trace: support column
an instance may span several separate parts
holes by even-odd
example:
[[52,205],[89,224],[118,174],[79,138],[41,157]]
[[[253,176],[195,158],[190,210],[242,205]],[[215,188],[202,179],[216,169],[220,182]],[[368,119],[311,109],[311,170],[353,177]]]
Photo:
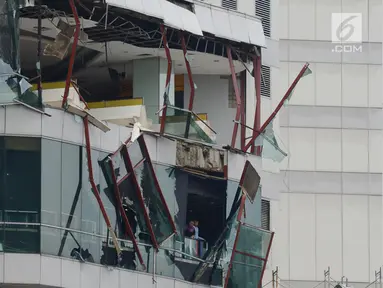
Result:
[[[153,120],[153,124],[159,124],[159,115],[154,114],[159,110],[160,110],[163,104],[163,96],[165,91],[167,71],[168,64],[167,59],[161,58],[152,58],[136,60],[133,61],[133,98],[143,98],[143,102],[146,107],[147,117]],[[172,70],[170,82],[169,95],[169,100],[171,105],[174,105],[174,70]]]

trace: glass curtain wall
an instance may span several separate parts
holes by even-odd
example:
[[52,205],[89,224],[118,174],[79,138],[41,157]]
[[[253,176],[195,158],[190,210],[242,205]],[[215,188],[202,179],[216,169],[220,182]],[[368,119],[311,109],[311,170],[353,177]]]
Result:
[[41,158],[41,140],[36,138],[12,137],[0,137],[0,251],[20,253],[36,253],[40,252],[40,247],[39,224],[40,220]]
[[[46,139],[18,137],[0,137],[0,251],[8,252],[37,253],[73,258],[82,261],[96,263],[105,263],[105,259],[117,256],[110,254],[112,250],[106,248],[113,247],[107,228],[89,182],[86,152],[84,147]],[[176,168],[153,162],[153,169],[177,230],[177,234],[163,242],[153,258],[153,248],[137,237],[139,250],[144,260],[147,272],[153,272],[154,266],[158,275],[184,279],[182,267],[176,264],[175,258],[180,257],[184,224],[180,219],[186,208],[183,197],[179,197],[183,190],[176,187]],[[118,214],[108,183],[101,168],[103,161],[109,157],[108,153],[92,150],[92,157],[94,180],[97,186],[107,214],[117,235],[121,235],[118,230],[121,225],[121,218]],[[246,203],[246,223],[256,226],[260,225],[260,192],[254,204]],[[227,209],[231,208],[238,185],[237,181],[227,181]],[[120,239],[121,247],[124,251],[132,251],[130,240]],[[128,269],[140,270],[140,265],[133,256],[132,260],[137,264],[122,266]],[[133,158],[136,153],[132,153],[133,166],[140,161]],[[144,180],[139,184],[152,183]],[[228,249],[232,246],[228,240]],[[141,172],[139,179],[144,179]],[[107,265],[117,265],[117,262]]]

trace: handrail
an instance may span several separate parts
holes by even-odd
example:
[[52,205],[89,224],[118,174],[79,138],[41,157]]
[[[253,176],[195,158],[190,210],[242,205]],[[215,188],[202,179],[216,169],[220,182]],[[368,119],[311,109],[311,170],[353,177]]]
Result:
[[[73,233],[81,234],[94,237],[107,239],[105,238],[108,236],[95,233],[87,232],[75,229],[62,227],[54,225],[46,224],[42,223],[20,222],[10,222],[0,221],[0,228],[1,226],[10,225],[17,225],[22,226],[26,225],[31,226],[37,226],[67,231]],[[179,250],[172,248],[163,247],[159,247],[159,250],[169,251],[175,253],[180,254],[196,261],[205,263],[209,264],[213,264],[213,262],[204,261],[203,259],[194,256]],[[127,244],[133,245],[133,242],[130,240],[117,238],[117,241]],[[137,242],[138,246],[147,247],[153,248],[153,246],[149,244],[145,243]],[[113,240],[111,236],[109,236],[107,241],[112,240]]]

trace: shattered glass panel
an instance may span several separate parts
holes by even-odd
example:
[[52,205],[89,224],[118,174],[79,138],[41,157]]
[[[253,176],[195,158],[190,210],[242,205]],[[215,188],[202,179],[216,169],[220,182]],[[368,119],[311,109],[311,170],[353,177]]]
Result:
[[145,221],[145,212],[146,214],[145,208],[141,206],[140,200],[137,193],[142,193],[138,191],[137,192],[135,187],[133,174],[125,179],[119,184],[119,188],[122,198],[125,198],[129,211],[131,211],[131,220],[129,221],[132,227],[133,232],[135,236],[139,241],[145,243],[150,244],[152,243],[150,233]]
[[241,199],[238,195],[242,192],[237,183],[237,194],[234,198],[229,214],[227,218],[225,227],[220,236],[213,246],[209,247],[208,251],[204,254],[202,258],[205,262],[201,262],[194,273],[192,281],[198,281],[202,276],[205,272],[208,267],[209,263],[214,262],[218,258],[227,258],[227,261],[223,262],[229,262],[231,253],[224,254],[224,248],[233,246],[238,224],[237,218],[239,211]]
[[[122,154],[119,152],[113,155],[110,155],[110,158],[107,158],[107,161],[112,161],[113,166],[115,170],[115,174],[117,181],[117,183],[127,176],[128,173],[126,167],[125,168],[125,163]],[[106,169],[110,178],[109,178],[112,184],[113,182],[113,180],[111,178],[110,168],[109,164],[106,165]]]
[[19,38],[19,17],[18,0],[10,0],[6,1],[2,0],[0,2],[0,83],[0,103],[9,103],[18,100],[28,105],[42,109],[42,101],[36,94],[31,91],[31,87],[25,78],[20,73]]
[[191,139],[208,143],[215,143],[215,132],[202,120],[197,117],[193,112],[171,106],[166,107],[166,114],[164,132],[170,135],[173,135],[184,138]]
[[260,287],[260,281],[262,277],[263,269],[267,262],[267,253],[271,245],[272,237],[272,233],[268,231],[252,226],[241,223],[237,233],[239,233],[236,244],[233,251],[233,257],[231,260],[231,267],[226,287],[225,288],[241,287],[256,288]]
[[240,230],[236,247],[236,251],[243,252],[258,257],[265,259],[267,255],[267,252],[271,242],[271,233],[265,230],[248,225],[242,224]]
[[173,234],[173,227],[170,222],[167,213],[166,208],[163,204],[160,194],[159,187],[156,182],[154,176],[146,160],[143,165],[141,165],[134,170],[137,180],[140,186],[145,205],[148,212],[155,236],[158,244],[160,244],[167,239]]
[[128,151],[132,164],[133,167],[135,167],[144,157],[142,153],[141,149],[137,140],[136,141],[129,143],[129,145],[127,147]]
[[243,255],[244,254],[235,253],[230,272],[230,274],[226,288],[258,288],[260,281],[262,273],[264,262],[258,259]]
[[271,121],[269,125],[266,128],[263,133],[260,134],[256,139],[254,143],[255,146],[262,146],[262,158],[266,159],[270,159],[279,163],[288,155],[280,148],[274,133],[273,126],[273,121]]
[[[301,79],[306,76],[312,74],[312,72],[310,68],[307,68],[301,77],[298,81],[299,83],[300,79]],[[295,88],[293,89],[292,90],[286,100],[284,102],[285,107],[289,102],[294,92]]]

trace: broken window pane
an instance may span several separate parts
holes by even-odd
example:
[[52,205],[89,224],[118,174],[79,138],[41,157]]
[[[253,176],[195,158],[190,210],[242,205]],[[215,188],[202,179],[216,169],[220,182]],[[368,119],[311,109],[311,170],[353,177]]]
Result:
[[236,253],[234,257],[230,271],[230,276],[226,288],[258,288],[261,277],[264,262],[258,259]]
[[280,163],[287,155],[279,146],[278,142],[275,136],[273,128],[273,121],[271,121],[264,131],[264,132],[259,135],[256,139],[254,143],[255,147],[260,146],[262,147],[262,158],[265,159],[270,159],[276,162]]
[[233,256],[230,263],[226,288],[246,287],[249,288],[258,288],[262,277],[263,269],[267,262],[268,253],[273,237],[271,232],[252,226],[240,223],[237,231],[238,235],[237,240],[233,249]]
[[236,246],[236,250],[241,252],[250,254],[257,257],[265,259],[267,254],[268,248],[270,246],[271,238],[272,233],[246,224],[242,224],[240,230],[239,236],[238,237]]
[[152,226],[154,234],[156,238],[158,244],[160,244],[167,239],[174,233],[172,224],[170,223],[166,208],[163,204],[160,194],[159,187],[156,182],[154,177],[156,177],[152,172],[147,161],[145,161],[144,164],[138,167],[134,171],[135,175],[141,190],[145,205],[148,211],[149,216]]
[[215,133],[203,120],[198,118],[193,112],[175,107],[167,106],[166,111],[164,132],[170,135],[174,135],[180,137],[208,143],[215,143]]
[[137,190],[134,183],[133,174],[125,179],[119,184],[119,188],[121,195],[121,197],[126,199],[126,203],[129,209],[132,213],[131,217],[128,217],[128,219],[131,218],[130,223],[132,227],[133,232],[135,236],[139,241],[145,243],[150,244],[152,243],[150,233],[145,220],[145,216],[146,212],[144,208],[141,204],[140,197],[139,199],[138,193],[142,193],[139,190],[137,194]]
[[19,37],[19,12],[18,1],[14,0],[9,0],[7,1],[1,1],[0,6],[0,77],[0,103],[9,103],[18,100],[36,108],[42,108],[42,102],[35,93],[32,92],[27,82],[21,74],[20,76]]

